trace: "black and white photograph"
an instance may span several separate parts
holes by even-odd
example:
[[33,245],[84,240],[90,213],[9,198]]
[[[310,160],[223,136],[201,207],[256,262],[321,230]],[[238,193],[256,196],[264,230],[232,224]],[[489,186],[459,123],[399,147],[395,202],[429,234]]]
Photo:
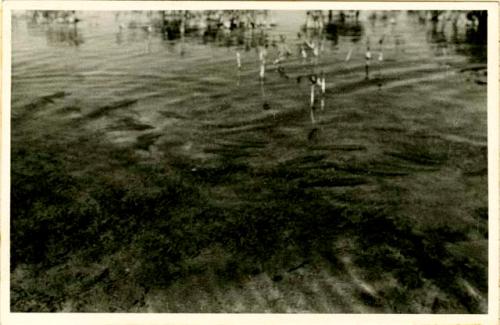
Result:
[[106,313],[447,314],[488,315],[489,247],[491,213],[489,188],[488,63],[489,43],[489,19],[499,19],[485,9],[383,10],[341,8],[297,10],[290,4],[280,9],[199,9],[151,10],[22,9],[10,10],[9,144],[10,160],[9,233],[9,308],[11,313]]

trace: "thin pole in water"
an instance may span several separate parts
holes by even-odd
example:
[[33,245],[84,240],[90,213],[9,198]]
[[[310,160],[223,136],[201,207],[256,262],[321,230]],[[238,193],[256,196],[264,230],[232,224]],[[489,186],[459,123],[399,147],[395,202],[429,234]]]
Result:
[[385,33],[384,36],[383,34],[379,41],[379,56],[378,60],[381,61],[383,61],[383,42],[385,37]]
[[305,46],[301,46],[301,53],[303,61],[305,61],[307,58],[307,53],[304,47]]
[[310,102],[310,107],[311,121],[314,125],[315,121],[314,115],[315,105],[315,91],[316,85],[320,85],[321,81],[320,82],[320,78],[318,78],[316,74],[312,74],[308,76],[311,83]]
[[311,87],[310,100],[310,106],[312,107],[314,106],[315,96],[315,87],[314,83]]
[[241,68],[241,60],[240,53],[238,52],[236,52],[236,56],[237,66],[240,71]]
[[322,72],[321,87],[322,93],[324,96],[326,89],[326,78],[324,74],[324,72]]
[[369,47],[367,47],[367,50],[365,54],[365,60],[366,58],[365,65],[365,79],[368,80],[369,78],[369,68],[371,57],[371,53]]
[[267,53],[266,49],[264,48],[260,48],[259,51],[260,70],[259,75],[260,79],[264,79],[265,73],[265,61]]
[[315,100],[315,86],[314,82],[311,86],[310,103],[310,113],[311,121],[314,125],[315,121],[314,112],[315,108],[314,104]]
[[321,75],[322,75],[321,82],[321,89],[322,93],[320,105],[322,112],[324,109],[325,104],[325,100],[326,82],[326,78],[324,74],[324,72],[322,72]]
[[353,49],[351,48],[348,53],[345,59],[346,62],[350,60]]

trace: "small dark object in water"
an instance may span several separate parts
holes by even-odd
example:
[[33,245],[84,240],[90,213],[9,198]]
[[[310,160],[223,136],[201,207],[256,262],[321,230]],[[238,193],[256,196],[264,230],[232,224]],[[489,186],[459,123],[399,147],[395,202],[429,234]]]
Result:
[[482,70],[486,71],[486,65],[482,64],[478,64],[480,65],[475,65],[463,68],[459,70],[459,72],[474,71],[478,71]]
[[93,279],[94,282],[97,283],[105,282],[110,279],[109,278],[110,273],[109,268],[105,268],[102,272]]
[[72,106],[66,106],[61,109],[61,112],[66,113],[77,112],[81,112],[81,108],[80,107]]
[[298,76],[297,79],[297,83],[301,83],[302,79],[302,76]]
[[283,77],[287,79],[291,78],[285,73],[285,71],[283,67],[278,67],[278,69],[277,70],[281,77]]
[[363,291],[359,293],[359,298],[367,305],[372,306],[379,307],[383,306],[379,298],[367,292],[363,292]]
[[475,83],[481,85],[485,85],[488,83],[486,81],[480,80],[475,80]]
[[61,98],[66,96],[68,94],[63,91],[61,91],[53,94],[42,97],[43,99],[48,101],[52,103],[53,103],[53,99]]
[[263,107],[264,110],[269,110],[270,109],[270,105],[266,102],[264,102]]
[[272,279],[274,282],[278,282],[282,280],[283,280],[283,276],[279,275],[275,275]]
[[288,270],[288,272],[292,272],[301,268],[307,265],[308,263],[309,265],[309,260],[308,262],[307,260],[303,262],[297,266],[293,267]]
[[62,98],[70,94],[63,91],[62,91],[41,97],[30,103],[24,106],[26,107],[24,108],[30,110],[40,108],[48,104],[53,104],[55,103],[54,99],[57,99]]
[[167,118],[178,119],[186,119],[186,116],[179,114],[175,112],[165,111],[160,111],[159,113],[163,116]]
[[161,135],[157,133],[147,133],[138,137],[136,147],[143,150],[148,150],[150,146],[154,144],[156,141]]
[[135,104],[139,100],[135,99],[125,99],[116,102],[112,104],[97,108],[97,109],[87,115],[88,118],[98,118],[105,115],[109,112],[113,110],[122,108]]
[[121,119],[117,124],[109,127],[110,130],[129,130],[142,131],[152,129],[154,129],[154,126],[146,124],[141,123],[133,118],[128,117],[124,117],[126,118]]
[[312,84],[316,84],[317,82],[317,76],[315,74],[311,74],[310,76],[309,74],[309,80],[310,80]]
[[440,299],[436,297],[434,300],[431,308],[433,313],[437,313],[441,308],[442,310],[442,304]]
[[313,128],[308,134],[308,141],[312,142],[316,142],[318,140],[319,134],[319,129],[317,128]]

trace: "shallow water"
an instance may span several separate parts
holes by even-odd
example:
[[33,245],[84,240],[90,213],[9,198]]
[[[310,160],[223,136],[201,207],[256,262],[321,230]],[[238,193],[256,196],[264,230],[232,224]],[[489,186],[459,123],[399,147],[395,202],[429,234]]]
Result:
[[[486,171],[486,46],[467,28],[463,14],[455,26],[445,18],[436,23],[420,20],[417,14],[402,12],[376,13],[361,12],[358,22],[352,17],[323,32],[302,29],[307,14],[297,12],[271,12],[268,19],[276,23],[275,27],[205,33],[191,32],[182,37],[163,35],[157,27],[158,13],[76,13],[81,20],[76,24],[35,23],[23,15],[13,19],[12,88],[12,142],[18,167],[36,170],[38,162],[24,162],[26,152],[16,149],[48,150],[52,142],[64,161],[62,170],[86,185],[90,178],[103,179],[105,184],[135,184],[138,164],[151,164],[196,185],[208,199],[208,212],[192,218],[213,218],[199,237],[212,236],[214,241],[194,256],[205,266],[225,255],[262,257],[261,275],[220,295],[210,279],[202,295],[197,287],[198,275],[187,275],[168,291],[151,293],[149,311],[222,311],[413,312],[483,312],[485,307],[485,263],[476,261],[463,266],[462,251],[472,250],[477,257],[486,255],[487,223],[483,214],[487,204]],[[423,286],[429,293],[401,298],[390,289]],[[310,74],[325,77],[325,93],[316,85],[312,110]],[[260,80],[259,46],[268,43],[265,78]],[[110,147],[131,150],[130,166],[115,156]],[[305,41],[320,44],[317,57],[308,49],[304,59],[300,47]],[[271,293],[253,288],[260,283],[281,282]],[[289,47],[290,55],[275,65],[279,47]],[[481,292],[466,299],[455,291],[469,288]],[[169,300],[180,293],[190,301],[179,306]],[[367,79],[365,54],[369,44],[371,56]],[[241,297],[240,305],[230,307],[231,294]],[[209,304],[215,296],[227,302],[221,306]],[[274,306],[269,305],[277,291],[282,297]],[[426,281],[415,286],[409,274]],[[306,296],[307,291],[320,291],[317,299]],[[298,281],[299,285],[284,285],[282,279]],[[445,272],[453,272],[455,279],[449,283]],[[431,257],[421,254],[420,241]],[[241,53],[241,70],[237,66],[237,53]],[[187,203],[184,215],[194,214]],[[220,244],[227,250],[219,254],[216,245]],[[318,302],[326,296],[336,301]],[[29,186],[18,176],[13,180]],[[447,297],[457,295],[459,304]],[[184,241],[191,241],[187,228]],[[373,273],[386,278],[373,280]],[[456,230],[461,236],[448,237]],[[337,283],[349,283],[345,289]],[[264,296],[251,298],[248,293]]]
[[[471,43],[463,15],[454,28],[451,20],[444,19],[437,23],[421,23],[416,15],[403,12],[380,13],[374,18],[366,12],[362,12],[359,23],[352,18],[343,24],[337,22],[336,32],[319,34],[313,30],[302,31],[306,13],[298,11],[271,12],[269,19],[277,24],[272,28],[260,28],[254,31],[220,30],[211,36],[202,36],[197,31],[180,39],[168,40],[156,27],[148,31],[146,26],[156,26],[160,14],[135,12],[107,13],[83,12],[79,14],[82,21],[77,24],[47,24],[31,22],[28,17],[13,20],[12,117],[25,114],[67,122],[71,120],[90,131],[101,130],[115,144],[133,145],[141,134],[158,133],[160,142],[176,142],[181,138],[192,140],[185,143],[190,149],[187,155],[197,159],[208,159],[205,146],[213,146],[215,139],[249,131],[259,137],[268,137],[263,130],[278,117],[291,115],[286,131],[300,133],[320,122],[331,126],[336,98],[354,96],[383,88],[385,92],[397,92],[400,87],[411,85],[417,90],[429,90],[431,80],[447,80],[461,68],[474,67],[474,63],[485,64],[485,46]],[[325,73],[325,95],[320,95],[320,86],[315,89],[315,112],[309,109],[311,93],[307,75]],[[258,47],[266,39],[269,44],[265,81],[259,81]],[[286,45],[292,54],[279,64],[271,64],[277,57],[281,34],[286,37]],[[300,46],[305,40],[320,44],[320,54],[316,58],[310,50],[304,60],[300,53]],[[468,88],[474,82],[485,82],[485,77],[472,70],[473,76],[458,72],[463,81],[458,87]],[[64,94],[41,109],[31,109],[29,104],[63,90]],[[370,81],[365,80],[365,54],[368,43],[371,48]],[[98,113],[103,107],[118,105],[123,99],[131,104]],[[291,145],[286,149],[289,156],[303,147]],[[240,53],[242,68],[237,70],[236,52]],[[485,67],[480,65],[480,74]]]
[[[300,58],[298,45],[305,37],[299,40],[297,34],[305,21],[305,12],[272,12],[277,27],[259,31],[242,33],[221,31],[213,39],[190,34],[183,40],[164,40],[158,30],[149,32],[143,28],[159,17],[157,13],[80,13],[82,21],[77,24],[38,24],[22,19],[13,19],[13,91],[12,100],[14,117],[27,103],[62,90],[68,94],[56,103],[57,106],[78,105],[83,115],[98,107],[127,98],[140,101],[132,110],[140,112],[143,121],[159,129],[169,120],[159,114],[159,110],[188,113],[207,110],[203,120],[211,120],[210,109],[225,101],[235,103],[240,99],[257,96],[270,103],[270,108],[277,109],[288,93],[283,89],[294,88],[307,103],[310,93],[305,81],[298,85],[293,82],[297,75],[325,71],[327,78],[326,106],[335,95],[364,90],[377,85],[360,83],[364,71],[366,42],[368,38],[372,48],[371,76],[391,78],[390,86],[418,83],[430,78],[445,78],[449,66],[464,67],[470,62],[485,62],[484,46],[467,43],[464,21],[459,21],[457,28],[453,29],[452,22],[444,20],[436,24],[419,24],[417,17],[401,12],[391,13],[391,19],[369,19],[368,13],[362,13],[358,24],[349,20],[337,33],[308,37],[321,39],[323,50],[317,59],[311,59],[312,52],[305,61]],[[282,63],[286,74],[292,76],[291,81],[280,77],[274,65],[268,63],[266,81],[260,86],[258,76],[258,56],[255,41],[261,33],[269,40],[279,41],[279,35],[285,35],[287,44],[293,55]],[[217,113],[214,117],[218,123],[231,120],[248,120],[250,124],[254,117],[262,114],[260,105],[259,106],[221,116]],[[241,52],[242,70],[236,70],[236,50]],[[271,46],[268,61],[276,59],[276,48]],[[251,47],[234,44],[237,37]],[[380,49],[383,53],[383,61],[378,61]],[[426,71],[422,80],[419,71]],[[344,62],[350,51],[350,61]],[[378,44],[384,34],[383,44]]]

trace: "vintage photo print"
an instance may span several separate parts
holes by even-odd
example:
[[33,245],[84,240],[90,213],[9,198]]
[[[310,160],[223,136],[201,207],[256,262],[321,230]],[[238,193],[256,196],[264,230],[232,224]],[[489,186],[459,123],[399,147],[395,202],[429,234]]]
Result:
[[335,323],[336,317],[349,323],[383,322],[403,324],[403,320],[432,324],[486,324],[498,318],[498,12],[496,3],[439,3],[229,2],[22,2],[4,2],[2,181],[2,305],[5,322],[51,319],[55,322],[121,323],[125,320],[194,323],[301,323]]

